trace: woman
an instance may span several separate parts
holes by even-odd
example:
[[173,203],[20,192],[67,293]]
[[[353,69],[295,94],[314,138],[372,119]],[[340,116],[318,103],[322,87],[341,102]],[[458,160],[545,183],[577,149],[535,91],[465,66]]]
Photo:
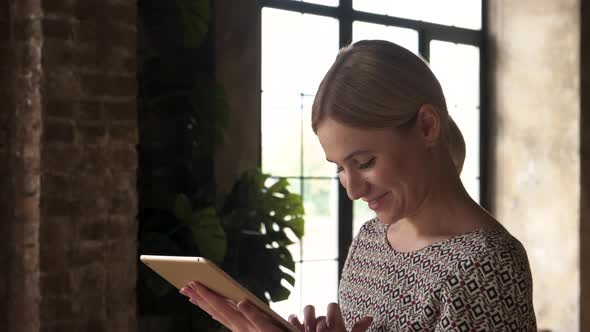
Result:
[[[361,41],[341,51],[319,87],[312,109],[312,125],[328,160],[337,165],[339,179],[352,200],[363,199],[378,216],[364,225],[351,245],[342,275],[339,292],[339,305],[331,304],[326,317],[315,318],[311,305],[305,308],[304,326],[293,316],[289,320],[301,329],[324,331],[516,331],[537,331],[532,301],[532,281],[525,249],[496,220],[470,198],[461,183],[459,174],[463,158],[451,152],[449,147],[456,139],[450,133],[455,126],[448,114],[441,87],[429,68],[422,60],[402,47],[383,41]],[[193,301],[234,331],[276,331],[268,319],[244,303],[233,307],[201,287],[193,285],[182,291]]]

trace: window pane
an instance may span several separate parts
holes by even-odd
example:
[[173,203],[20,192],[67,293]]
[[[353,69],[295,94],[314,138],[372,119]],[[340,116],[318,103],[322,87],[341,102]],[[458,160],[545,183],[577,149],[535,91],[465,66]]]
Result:
[[305,209],[305,234],[302,241],[303,245],[303,260],[334,259],[338,258],[338,247],[337,243],[338,239],[337,204],[337,180],[333,179],[305,179],[304,184],[303,202]]
[[311,109],[314,97],[314,95],[301,95],[303,115],[302,114],[303,124],[303,175],[310,177],[327,177],[334,178],[336,175],[336,166],[326,160],[324,152],[315,133],[313,131],[311,125]]
[[286,11],[268,8],[262,8],[262,48],[261,52],[262,62],[262,88],[263,92],[278,91],[286,91],[286,93],[311,95],[315,94],[321,80],[335,58],[339,46],[338,41],[339,32],[338,21],[332,18]]
[[337,302],[338,299],[337,294],[338,280],[337,278],[338,264],[336,260],[330,261],[306,262],[302,263],[302,284],[301,286],[303,290],[301,300],[300,317],[302,317],[302,311],[304,306],[308,304],[314,305],[316,309],[316,315],[318,316],[326,314],[327,305],[332,302]]
[[295,263],[295,277],[296,279],[294,287],[284,281],[282,282],[285,287],[291,290],[291,292],[288,299],[283,301],[274,303],[272,301],[269,306],[282,317],[286,320],[290,314],[297,314],[301,321],[303,316],[302,313],[301,295],[302,295],[301,287],[302,281],[302,263]]
[[261,125],[261,140],[262,168],[263,172],[268,173],[274,176],[301,176],[301,111],[297,94],[283,94],[267,92],[262,94]]
[[353,42],[368,39],[377,39],[391,41],[411,51],[416,54],[418,54],[419,42],[418,32],[414,30],[377,24],[355,21],[353,24]]
[[[262,47],[261,51],[262,107],[262,166],[264,172],[277,176],[299,177],[308,176],[317,177],[313,179],[302,178],[296,181],[290,180],[294,188],[302,185],[302,198],[306,210],[305,219],[306,234],[300,243],[291,246],[290,250],[296,262],[296,285],[288,301],[272,304],[273,308],[285,318],[293,312],[302,316],[302,304],[301,297],[303,293],[316,297],[307,300],[322,306],[336,300],[338,239],[337,216],[337,190],[334,167],[327,162],[317,139],[311,128],[311,105],[319,83],[334,60],[339,46],[339,27],[336,19],[267,8],[262,8]],[[339,0],[315,0],[310,2],[328,5],[337,5]],[[325,287],[325,281],[330,280],[331,286]],[[316,287],[321,287],[323,291],[317,292]],[[311,267],[306,264],[320,264]],[[314,282],[305,283],[311,278]]]
[[376,217],[375,212],[369,208],[367,203],[362,200],[356,200],[353,204],[353,237],[357,235],[359,230],[366,222]]
[[481,29],[481,0],[410,0],[353,0],[353,6],[355,10],[417,20],[472,29]]
[[439,41],[431,41],[430,48],[431,67],[441,84],[444,91],[449,112],[462,132],[466,143],[466,157],[461,178],[468,192],[474,200],[479,201],[480,195],[479,182],[480,128],[479,124],[480,118],[479,97],[479,48],[472,46]]
[[[306,305],[310,304],[315,306],[317,316],[326,314],[327,305],[332,302],[337,302],[337,290],[338,284],[337,275],[338,263],[334,260],[320,261],[296,263],[296,281],[295,286],[287,300],[275,303],[271,303],[271,308],[276,311],[279,315],[286,319],[291,314],[296,314],[302,321],[303,317],[303,309]],[[289,284],[287,288],[292,289]]]
[[[263,8],[262,13],[262,129],[262,170],[277,176],[301,176],[304,168],[306,176],[326,176],[333,175],[332,168],[326,162],[320,161],[325,159],[310,127],[310,113],[313,97],[323,76],[333,61],[338,49],[338,21],[334,19],[267,8]],[[304,136],[302,136],[302,121],[305,121]],[[309,148],[302,149],[302,143]]]

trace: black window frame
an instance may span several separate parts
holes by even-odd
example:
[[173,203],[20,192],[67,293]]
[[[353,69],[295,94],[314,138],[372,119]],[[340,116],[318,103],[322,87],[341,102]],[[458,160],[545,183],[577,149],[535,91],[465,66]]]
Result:
[[[488,151],[489,117],[487,103],[487,49],[486,37],[487,25],[486,16],[487,0],[481,0],[481,19],[482,25],[480,30],[476,30],[421,21],[373,13],[362,12],[353,9],[353,0],[339,0],[339,6],[334,7],[293,0],[258,0],[259,14],[264,7],[335,18],[339,23],[339,46],[344,47],[352,43],[353,22],[358,21],[396,27],[412,29],[418,32],[419,44],[419,52],[428,62],[430,58],[430,41],[435,40],[461,44],[471,45],[479,48],[480,72],[479,110],[480,114],[480,137],[479,173],[480,195],[479,200],[482,207],[489,209],[489,194]],[[338,195],[338,280],[340,280],[341,273],[353,238],[353,205],[343,186],[339,184]]]

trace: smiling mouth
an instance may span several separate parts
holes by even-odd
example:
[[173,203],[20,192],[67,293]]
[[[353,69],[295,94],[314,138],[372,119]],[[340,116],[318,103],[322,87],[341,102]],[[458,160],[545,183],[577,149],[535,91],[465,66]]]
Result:
[[378,197],[374,199],[370,200],[367,201],[368,205],[369,208],[373,210],[377,210],[383,203],[386,197],[391,193],[387,192]]

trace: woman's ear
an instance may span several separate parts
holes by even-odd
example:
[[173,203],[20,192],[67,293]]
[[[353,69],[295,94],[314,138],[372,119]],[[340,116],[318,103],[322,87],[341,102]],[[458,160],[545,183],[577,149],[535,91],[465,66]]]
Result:
[[431,147],[436,145],[440,139],[441,133],[441,127],[440,112],[437,107],[430,104],[423,104],[420,108],[417,115],[416,125],[420,136],[424,141],[427,147]]

